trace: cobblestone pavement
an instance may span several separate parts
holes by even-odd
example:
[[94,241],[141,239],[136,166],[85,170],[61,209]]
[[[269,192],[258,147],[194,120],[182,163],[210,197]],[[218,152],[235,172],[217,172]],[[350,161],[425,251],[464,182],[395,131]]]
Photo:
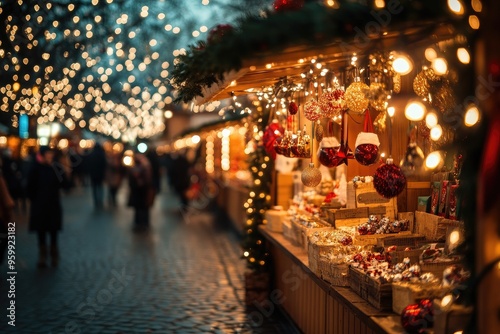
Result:
[[[179,213],[178,203],[167,190],[159,196],[152,211],[151,228],[148,232],[135,233],[131,230],[132,210],[125,207],[126,188],[119,195],[119,208],[96,211],[92,208],[89,188],[77,188],[63,198],[64,229],[60,236],[61,261],[58,268],[36,269],[37,251],[36,236],[27,232],[26,215],[18,214],[16,220],[16,256],[15,299],[8,298],[7,267],[5,263],[1,266],[0,297],[0,333],[39,333],[50,334],[73,333],[107,333],[111,334],[152,333],[297,333],[296,329],[277,311],[268,316],[261,316],[246,310],[243,301],[244,296],[243,279],[245,264],[240,257],[237,234],[226,228],[221,228],[213,215],[199,212],[186,219]],[[15,300],[15,327],[9,326],[8,309],[10,300]]]

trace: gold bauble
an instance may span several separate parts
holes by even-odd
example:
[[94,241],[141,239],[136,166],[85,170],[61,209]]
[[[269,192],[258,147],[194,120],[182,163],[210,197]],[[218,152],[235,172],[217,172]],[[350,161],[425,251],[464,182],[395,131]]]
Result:
[[352,83],[347,89],[345,93],[344,98],[347,108],[352,112],[361,114],[364,113],[368,106],[369,102],[364,93],[369,90],[369,86],[359,81]]
[[386,124],[387,118],[386,120],[387,112],[385,111],[383,111],[378,114],[373,123],[375,127],[376,127],[378,132],[383,133],[385,132],[386,128]]
[[322,175],[319,169],[314,166],[314,163],[310,163],[308,167],[305,168],[302,172],[301,176],[301,180],[304,185],[308,187],[315,187],[320,183],[322,179]]
[[318,103],[315,99],[312,98],[306,102],[304,106],[304,114],[305,118],[313,122],[321,118],[322,116],[322,111]]
[[393,89],[392,89],[394,93],[399,93],[401,90],[401,75],[397,73],[396,73],[393,78]]
[[388,93],[385,88],[385,85],[379,82],[374,82],[370,84],[368,93],[366,95],[369,101],[369,103],[374,109],[378,111],[382,111],[386,110],[387,104],[387,99]]
[[431,95],[432,99],[432,105],[442,113],[447,113],[451,111],[455,108],[456,104],[455,98],[453,94],[453,90],[448,83],[445,83],[440,87]]
[[315,137],[317,141],[317,142],[321,142],[323,138],[324,134],[324,129],[321,123],[317,123],[315,129]]

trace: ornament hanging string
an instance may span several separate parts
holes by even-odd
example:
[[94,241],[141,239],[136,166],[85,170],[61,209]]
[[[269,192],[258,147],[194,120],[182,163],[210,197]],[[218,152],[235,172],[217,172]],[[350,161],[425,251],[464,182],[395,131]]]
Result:
[[388,126],[387,124],[388,130],[388,138],[389,154],[389,158],[393,159],[392,158],[392,132],[393,120],[388,113],[386,109],[387,119]]
[[364,132],[369,132],[373,133],[374,131],[373,124],[370,113],[369,109],[368,109],[365,111],[364,124],[363,126]]

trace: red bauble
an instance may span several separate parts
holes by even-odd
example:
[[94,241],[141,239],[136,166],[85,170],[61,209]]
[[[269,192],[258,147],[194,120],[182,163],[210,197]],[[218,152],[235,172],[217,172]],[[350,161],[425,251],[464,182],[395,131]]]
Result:
[[349,147],[345,144],[341,144],[341,146],[337,147],[323,147],[318,153],[318,158],[321,164],[327,167],[331,168],[336,167],[344,163],[348,166],[348,159],[353,159],[353,154]]
[[305,103],[304,108],[304,114],[305,118],[313,122],[314,122],[321,118],[322,114],[322,112],[317,101],[315,99],[311,99]]
[[290,102],[288,107],[288,111],[290,115],[294,115],[297,114],[298,110],[298,105],[294,102]]
[[367,166],[374,164],[378,159],[379,153],[379,147],[373,144],[361,144],[356,147],[355,150],[354,156],[357,161],[361,164]]
[[221,42],[225,36],[233,31],[233,27],[231,25],[227,24],[219,24],[214,27],[209,31],[207,41],[209,44],[213,44]]
[[426,311],[418,304],[411,304],[405,307],[401,315],[401,323],[406,332],[410,334],[419,333],[423,333],[429,328],[429,324],[426,318]]
[[263,136],[263,140],[264,146],[266,151],[272,159],[276,159],[275,143],[276,139],[283,136],[284,130],[280,125],[279,122],[275,120],[275,121],[271,122],[266,129]]
[[387,163],[382,165],[378,167],[375,173],[373,182],[376,190],[380,195],[386,198],[390,198],[394,197],[398,195],[403,191],[406,186],[406,178],[402,171],[400,167],[393,164],[392,159],[388,159]]
[[276,11],[278,11],[297,10],[302,8],[304,4],[304,0],[275,0],[275,1],[273,6]]

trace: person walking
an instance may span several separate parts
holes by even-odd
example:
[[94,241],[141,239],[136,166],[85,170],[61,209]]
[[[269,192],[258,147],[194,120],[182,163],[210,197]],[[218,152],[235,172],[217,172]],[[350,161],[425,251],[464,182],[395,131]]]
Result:
[[142,231],[148,229],[150,222],[149,211],[154,202],[156,192],[153,184],[152,169],[149,161],[146,156],[140,153],[135,153],[134,158],[134,163],[129,170],[129,187],[130,191],[129,196],[128,206],[134,208],[134,224],[133,229],[136,231]]
[[96,143],[92,151],[88,156],[87,160],[88,170],[90,178],[91,184],[92,194],[94,205],[96,209],[102,209],[104,200],[104,187],[103,185],[106,173],[107,160],[106,155],[104,149],[100,143]]
[[108,186],[109,200],[109,204],[112,208],[117,206],[117,198],[116,200],[118,190],[122,183],[125,173],[124,168],[122,164],[121,157],[119,154],[113,153],[115,154],[110,154],[107,165],[106,182]]
[[50,251],[51,263],[53,267],[57,266],[59,261],[58,234],[62,228],[62,208],[60,194],[60,189],[66,186],[67,180],[63,170],[54,166],[56,151],[43,145],[36,156],[28,176],[27,187],[27,193],[31,203],[30,209],[29,230],[37,233],[39,250],[38,267],[41,268],[47,267],[47,258],[48,254],[47,241],[47,235],[50,235]]

